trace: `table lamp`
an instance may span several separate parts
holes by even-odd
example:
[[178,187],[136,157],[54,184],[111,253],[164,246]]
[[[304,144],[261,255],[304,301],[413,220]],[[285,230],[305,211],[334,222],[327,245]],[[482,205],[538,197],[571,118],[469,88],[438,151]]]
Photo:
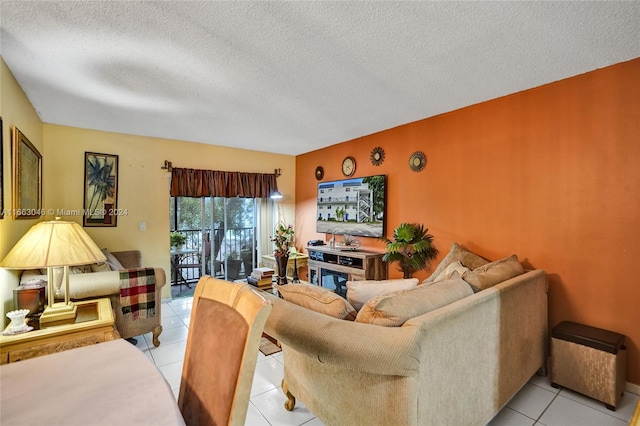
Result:
[[[91,264],[105,261],[106,257],[80,225],[75,222],[62,221],[57,217],[55,221],[44,221],[33,226],[17,243],[0,264],[0,266],[9,269],[36,269],[47,268],[48,281],[47,285],[48,303],[40,319],[40,325],[76,318],[76,306],[70,301],[69,290],[69,266]],[[63,279],[65,284],[64,302],[55,303],[55,295],[62,296],[61,286]]]

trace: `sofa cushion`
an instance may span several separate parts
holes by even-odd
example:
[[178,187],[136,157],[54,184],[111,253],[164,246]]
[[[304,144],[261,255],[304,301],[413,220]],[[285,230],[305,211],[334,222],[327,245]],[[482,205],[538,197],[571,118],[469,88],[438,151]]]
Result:
[[102,251],[106,258],[106,262],[111,270],[114,271],[124,270],[125,269],[117,258],[110,252],[105,248],[106,249],[102,249]]
[[463,266],[473,270],[478,267],[489,263],[489,261],[469,251],[454,241],[449,252],[440,262],[432,274],[422,282],[425,283],[430,283],[436,281],[436,279],[444,270],[447,266],[454,262],[459,261]]
[[292,283],[294,284],[278,285],[275,286],[282,297],[287,301],[320,313],[322,313],[337,318],[353,321],[357,314],[354,308],[343,298],[336,294],[332,291],[322,287],[305,283]]
[[473,289],[476,292],[483,290],[501,282],[524,273],[524,269],[518,260],[517,255],[514,255],[495,261],[479,267],[471,271],[466,272],[462,277]]
[[347,291],[347,300],[357,311],[369,300],[375,297],[399,290],[406,290],[418,286],[418,278],[412,278],[410,279],[376,280],[346,281]]
[[421,285],[413,289],[397,291],[369,300],[358,313],[355,322],[359,322],[390,327],[398,327],[408,320],[459,300],[474,293],[471,287],[465,281],[461,279],[457,272],[454,272],[451,279],[434,283],[428,286]]
[[435,277],[433,283],[426,283],[428,284],[432,284],[439,281],[447,280],[453,277],[453,274],[457,272],[461,278],[466,272],[470,270],[470,269],[464,266],[459,260],[448,265],[439,275]]
[[106,262],[99,262],[101,263],[91,264],[90,267],[92,272],[106,272],[111,271],[110,267],[109,266]]
[[69,268],[69,272],[70,274],[74,274],[91,273],[92,271],[91,266],[87,264],[88,265],[80,265],[70,266]]

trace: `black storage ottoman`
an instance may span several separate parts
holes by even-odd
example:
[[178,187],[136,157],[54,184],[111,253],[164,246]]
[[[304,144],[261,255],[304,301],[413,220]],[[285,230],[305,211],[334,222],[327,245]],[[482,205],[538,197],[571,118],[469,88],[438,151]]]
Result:
[[624,344],[625,336],[621,334],[573,322],[566,321],[559,324],[552,330],[551,349],[551,364],[550,375],[551,385],[555,387],[565,387],[603,402],[608,409],[615,410],[624,392],[626,377],[627,350]]

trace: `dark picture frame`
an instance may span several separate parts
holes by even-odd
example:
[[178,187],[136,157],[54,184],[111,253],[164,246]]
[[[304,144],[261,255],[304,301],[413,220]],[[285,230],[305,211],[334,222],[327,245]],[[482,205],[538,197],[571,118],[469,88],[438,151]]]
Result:
[[83,227],[116,227],[118,214],[117,202],[118,188],[118,155],[106,154],[91,152],[85,152],[84,175],[84,184]]
[[14,176],[13,197],[14,201],[12,210],[16,219],[32,219],[42,216],[42,156],[38,150],[18,128],[14,126],[13,131],[13,154]]

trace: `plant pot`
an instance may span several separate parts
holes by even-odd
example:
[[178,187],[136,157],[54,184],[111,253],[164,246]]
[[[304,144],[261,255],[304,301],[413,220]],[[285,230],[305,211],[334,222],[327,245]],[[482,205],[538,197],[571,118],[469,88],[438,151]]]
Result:
[[250,275],[253,270],[253,257],[250,251],[247,253],[242,253],[241,256],[242,261],[244,268],[245,275]]
[[235,280],[239,278],[242,261],[240,260],[227,260],[227,278],[231,280]]

